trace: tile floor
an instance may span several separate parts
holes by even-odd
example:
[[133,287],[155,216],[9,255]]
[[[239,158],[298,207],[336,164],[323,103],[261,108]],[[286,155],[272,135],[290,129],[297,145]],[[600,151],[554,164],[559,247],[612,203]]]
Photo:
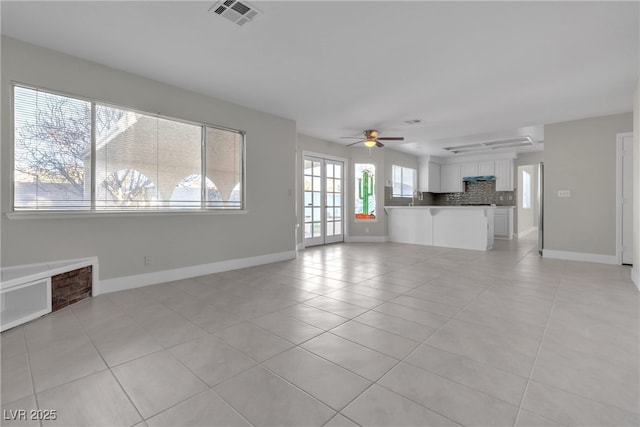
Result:
[[56,410],[57,420],[41,422],[43,426],[195,426],[206,425],[327,426],[475,426],[637,426],[639,422],[639,293],[629,279],[630,268],[539,258],[532,239],[497,241],[494,251],[482,252],[393,244],[340,244],[307,249],[295,260],[98,296],[1,334],[3,425],[38,425],[37,421],[10,421],[12,410]]

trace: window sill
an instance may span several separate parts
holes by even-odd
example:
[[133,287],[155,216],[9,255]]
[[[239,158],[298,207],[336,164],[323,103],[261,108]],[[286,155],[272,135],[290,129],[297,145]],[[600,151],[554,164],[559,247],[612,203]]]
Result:
[[377,217],[374,219],[359,219],[355,218],[353,219],[354,223],[375,223],[379,222],[379,219]]
[[104,211],[48,211],[44,212],[24,211],[13,212],[5,214],[8,219],[13,220],[44,219],[60,219],[83,218],[105,218],[128,217],[170,216],[195,215],[222,215],[247,214],[248,210],[244,209],[240,210],[230,210],[167,210],[145,211],[136,211],[126,212],[120,211],[116,212]]

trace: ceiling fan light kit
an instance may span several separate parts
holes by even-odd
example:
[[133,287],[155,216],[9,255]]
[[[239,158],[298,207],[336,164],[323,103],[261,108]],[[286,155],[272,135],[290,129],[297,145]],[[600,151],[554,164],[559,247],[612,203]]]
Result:
[[[369,148],[378,147],[384,147],[384,144],[380,141],[403,141],[405,137],[378,137],[379,131],[371,129],[363,131],[364,138],[359,141],[347,145],[348,147],[364,142],[364,145]],[[353,138],[351,137],[342,137],[345,138]]]

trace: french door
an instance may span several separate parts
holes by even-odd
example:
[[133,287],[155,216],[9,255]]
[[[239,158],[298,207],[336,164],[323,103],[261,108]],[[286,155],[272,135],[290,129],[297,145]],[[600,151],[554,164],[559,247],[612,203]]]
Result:
[[344,163],[339,161],[310,156],[304,156],[303,182],[304,194],[304,246],[310,246],[344,241],[344,216],[343,197]]

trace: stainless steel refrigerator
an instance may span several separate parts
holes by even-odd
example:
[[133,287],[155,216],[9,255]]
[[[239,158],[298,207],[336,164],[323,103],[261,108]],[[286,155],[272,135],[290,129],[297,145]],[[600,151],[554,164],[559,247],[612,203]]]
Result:
[[541,256],[543,253],[543,243],[544,215],[544,163],[538,163],[538,189],[537,193],[538,219],[538,251]]

